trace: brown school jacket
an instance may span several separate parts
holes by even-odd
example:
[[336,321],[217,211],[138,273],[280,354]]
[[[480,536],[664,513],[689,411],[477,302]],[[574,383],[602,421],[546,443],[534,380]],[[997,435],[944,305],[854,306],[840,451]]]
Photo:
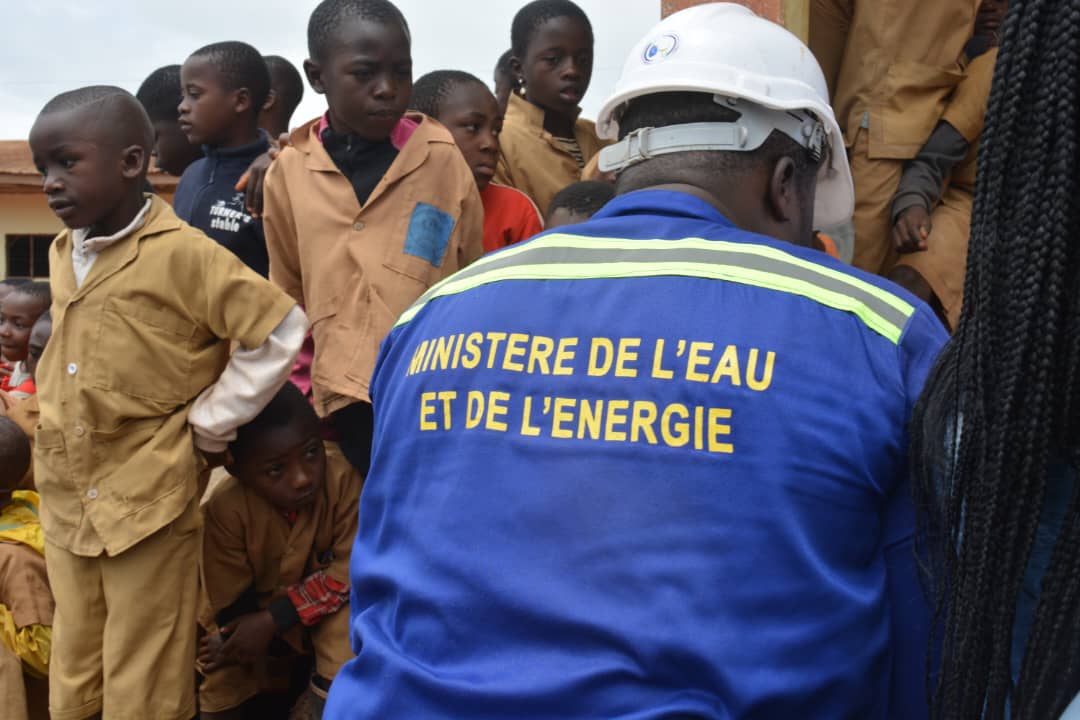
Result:
[[[866,116],[869,126],[869,158],[911,159],[918,153],[940,119],[948,98],[963,76],[963,49],[973,32],[975,16],[981,0],[853,0],[814,0],[811,18],[812,24],[832,9],[838,14],[850,13],[850,26],[833,96],[833,106],[849,147],[854,145],[856,135]],[[828,42],[840,42],[844,35],[811,32],[812,38],[828,38]],[[812,47],[818,57],[836,56],[835,48]]]
[[483,255],[483,208],[474,178],[447,129],[418,112],[406,116],[420,123],[362,208],[348,179],[340,172],[317,136],[318,118],[297,129],[267,174],[263,218],[270,259],[270,279],[305,306],[316,348],[311,372],[315,408],[322,417],[359,400],[369,401],[368,388],[380,344],[398,318],[427,288]]
[[0,542],[0,598],[11,614],[16,627],[20,629],[29,625],[52,625],[55,606],[48,581],[44,557],[31,547],[18,543]]
[[[311,506],[303,509],[291,527],[282,512],[234,477],[227,478],[205,508],[202,572],[205,591],[200,618],[205,626],[212,626],[216,614],[234,602],[249,588],[253,586],[260,606],[264,608],[274,599],[284,594],[288,587],[319,570],[348,586],[350,555],[358,524],[358,505],[363,479],[333,444],[327,444],[327,468],[325,485]],[[298,640],[287,633],[286,639]]]
[[945,111],[942,120],[953,126],[971,145],[969,152],[964,161],[953,170],[950,183],[955,188],[966,191],[969,195],[974,193],[979,142],[985,124],[985,120],[994,71],[998,54],[998,48],[993,48],[970,62],[965,70],[964,78],[958,86]]
[[[573,156],[566,152],[543,126],[545,111],[516,95],[511,94],[506,112],[503,128],[499,137],[501,150],[494,181],[520,190],[531,198],[545,217],[550,203],[555,194],[565,187],[582,179],[582,172]],[[609,142],[598,139],[593,121],[576,119],[574,133],[586,164]]]
[[225,248],[179,220],[165,202],[154,196],[143,227],[100,253],[81,287],[77,287],[72,264],[71,231],[61,232],[50,249],[53,332],[37,369],[40,420],[35,437],[35,480],[41,499],[41,521],[47,540],[76,555],[118,554],[176,519],[198,490],[198,479],[206,464],[194,445],[186,414],[195,398],[216,380],[227,362],[231,341],[249,349],[260,346],[296,303],[246,266]]

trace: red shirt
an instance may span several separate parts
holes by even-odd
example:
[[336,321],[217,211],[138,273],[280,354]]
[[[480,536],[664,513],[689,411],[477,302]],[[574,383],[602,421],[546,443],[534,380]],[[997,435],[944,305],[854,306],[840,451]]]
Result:
[[484,210],[483,248],[485,252],[491,252],[529,238],[543,230],[543,222],[538,209],[529,197],[517,189],[490,183],[480,194]]

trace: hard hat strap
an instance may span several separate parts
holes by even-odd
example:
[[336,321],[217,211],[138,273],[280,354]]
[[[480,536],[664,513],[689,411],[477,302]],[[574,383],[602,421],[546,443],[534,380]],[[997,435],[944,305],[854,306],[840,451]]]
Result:
[[739,113],[740,117],[732,122],[708,122],[641,128],[633,131],[617,143],[600,150],[599,169],[604,172],[620,171],[638,162],[660,155],[680,152],[701,151],[721,151],[748,152],[758,149],[774,130],[778,130],[809,151],[815,160],[820,160],[827,142],[827,134],[824,125],[808,112],[775,110],[732,98],[716,95],[713,99]]

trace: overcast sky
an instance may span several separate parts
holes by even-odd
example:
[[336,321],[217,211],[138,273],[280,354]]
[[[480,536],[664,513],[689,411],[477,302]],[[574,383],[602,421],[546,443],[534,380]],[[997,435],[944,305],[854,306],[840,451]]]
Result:
[[[236,39],[251,43],[262,53],[283,55],[299,67],[306,55],[306,22],[317,0],[108,0],[35,2],[11,0],[4,15],[4,41],[0,45],[0,139],[25,138],[38,111],[47,100],[61,92],[88,84],[115,84],[134,92],[148,73],[164,64],[181,63],[191,51],[208,43]],[[412,29],[414,77],[435,69],[464,69],[490,82],[495,60],[509,45],[511,19],[523,2],[514,0],[396,0]],[[659,19],[660,0],[577,0],[591,18],[596,38],[596,58],[592,83],[583,103],[584,115],[592,118],[611,90],[625,57],[636,41]],[[293,120],[295,125],[326,110],[322,99],[305,86],[305,97]]]

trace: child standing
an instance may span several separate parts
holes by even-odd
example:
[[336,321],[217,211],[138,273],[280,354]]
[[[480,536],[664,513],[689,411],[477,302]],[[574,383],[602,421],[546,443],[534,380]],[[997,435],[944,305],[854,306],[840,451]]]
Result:
[[314,706],[318,718],[328,689],[339,668],[353,656],[348,637],[349,562],[358,519],[358,503],[362,479],[334,446],[324,446],[317,416],[302,393],[288,382],[263,412],[240,430],[231,447],[231,475],[205,506],[206,522],[203,549],[203,573],[207,606],[201,615],[208,632],[200,645],[200,662],[206,678],[199,691],[203,719],[231,716],[223,711],[237,709],[259,692],[261,668],[275,638],[285,641],[292,655],[314,655],[315,667],[310,685],[297,707]]
[[54,605],[48,583],[44,558],[43,537],[38,517],[39,503],[37,493],[15,489],[31,464],[30,441],[19,426],[7,417],[0,417],[0,695],[3,699],[4,717],[10,720],[27,720],[32,703],[43,690],[39,681],[47,676],[51,642]]
[[269,136],[258,127],[259,114],[270,90],[270,77],[265,61],[255,48],[242,42],[221,42],[196,50],[184,63],[181,69],[183,98],[179,106],[179,124],[191,143],[204,146],[206,157],[193,163],[185,172],[176,190],[174,206],[177,215],[226,247],[252,269],[264,277],[268,276],[268,260],[262,224],[247,211],[244,193],[236,190],[237,182],[253,161],[270,150]]
[[36,281],[18,285],[6,295],[0,305],[0,358],[7,362],[7,372],[0,374],[0,391],[8,393],[15,400],[25,399],[35,393],[35,383],[26,365],[30,333],[34,324],[41,315],[49,309],[50,299],[49,283]]
[[269,55],[263,57],[270,75],[270,95],[264,102],[259,114],[258,126],[267,132],[272,141],[276,141],[280,135],[289,131],[292,116],[303,97],[303,80],[295,66],[285,58],[277,55]]
[[543,224],[535,204],[522,191],[492,183],[499,155],[499,140],[503,119],[495,97],[483,82],[468,73],[442,69],[423,76],[414,85],[410,107],[436,119],[449,130],[473,173],[484,208],[484,251],[490,252],[531,237],[543,230]]
[[413,84],[409,28],[399,10],[387,0],[323,0],[312,13],[308,28],[309,59],[303,64],[312,89],[327,96],[328,112],[297,129],[266,175],[264,219],[271,262],[271,279],[305,305],[311,318],[315,350],[311,372],[314,407],[321,417],[332,416],[344,455],[364,474],[370,457],[372,415],[368,389],[379,345],[401,313],[429,287],[482,255],[483,210],[474,179],[447,129],[419,113],[405,113]]
[[136,97],[143,106],[151,120],[155,135],[153,155],[155,164],[160,170],[177,177],[182,176],[187,167],[204,156],[200,145],[191,143],[180,128],[177,108],[182,99],[180,76],[180,65],[168,65],[153,71],[137,90]]
[[500,143],[503,150],[494,181],[524,191],[545,214],[552,198],[560,189],[580,179],[584,166],[605,145],[596,134],[595,123],[579,118],[581,101],[590,83],[593,63],[593,34],[591,24],[582,9],[569,0],[535,0],[519,10],[513,21],[511,34],[513,55],[511,63],[525,97],[510,93]]
[[149,119],[134,97],[119,88],[95,86],[61,94],[46,104],[31,129],[30,146],[51,208],[67,227],[50,247],[54,333],[38,365],[40,418],[35,437],[35,480],[40,494],[49,578],[57,601],[50,675],[50,711],[56,720],[76,720],[93,716],[189,720],[195,711],[193,678],[200,518],[197,499],[208,462],[218,462],[237,428],[255,416],[283,384],[303,337],[307,320],[292,300],[248,269],[227,250],[179,220],[163,200],[142,193],[153,135]]

